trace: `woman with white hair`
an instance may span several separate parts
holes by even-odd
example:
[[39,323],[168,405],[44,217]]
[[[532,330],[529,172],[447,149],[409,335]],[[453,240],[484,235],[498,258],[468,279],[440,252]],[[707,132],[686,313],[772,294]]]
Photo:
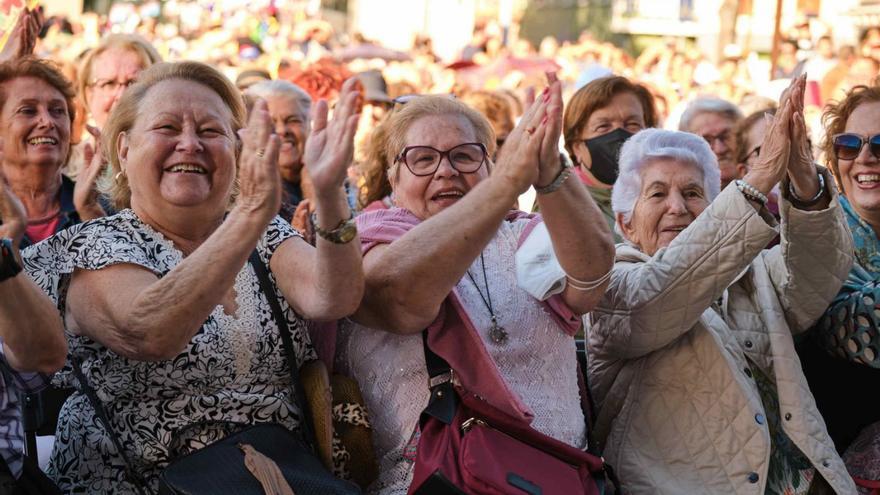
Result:
[[[592,315],[588,345],[591,379],[599,409],[596,432],[609,464],[615,467],[625,493],[805,493],[823,488],[839,493],[855,493],[855,487],[833,445],[804,378],[791,336],[808,329],[835,295],[852,264],[851,243],[830,174],[814,166],[810,158],[803,119],[803,80],[794,81],[763,142],[761,157],[745,177],[719,192],[719,173],[715,157],[703,138],[683,132],[648,129],[637,134],[623,146],[612,200],[619,231],[627,242],[618,246],[610,286]],[[782,179],[781,225],[765,210],[766,195]],[[781,245],[767,251],[764,247],[781,232]]]

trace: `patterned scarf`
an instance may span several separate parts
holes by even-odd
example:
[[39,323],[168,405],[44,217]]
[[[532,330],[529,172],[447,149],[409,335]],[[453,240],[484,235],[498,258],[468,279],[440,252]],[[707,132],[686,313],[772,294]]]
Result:
[[840,196],[839,200],[846,215],[846,219],[853,236],[855,251],[855,256],[858,264],[868,272],[874,278],[880,278],[880,241],[873,229],[869,224],[859,217],[845,197]]

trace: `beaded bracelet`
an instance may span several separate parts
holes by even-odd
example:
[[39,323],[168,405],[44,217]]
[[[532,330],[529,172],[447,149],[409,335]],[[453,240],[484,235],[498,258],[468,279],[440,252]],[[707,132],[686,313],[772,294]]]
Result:
[[765,206],[768,201],[768,197],[756,188],[744,180],[738,178],[735,182],[737,188],[747,199],[755,202],[761,204],[761,206]]
[[822,173],[817,170],[817,173],[819,186],[817,194],[812,198],[808,200],[803,200],[797,195],[791,182],[789,180],[789,188],[790,202],[795,206],[799,208],[808,208],[816,205],[821,200],[825,193],[825,181]]

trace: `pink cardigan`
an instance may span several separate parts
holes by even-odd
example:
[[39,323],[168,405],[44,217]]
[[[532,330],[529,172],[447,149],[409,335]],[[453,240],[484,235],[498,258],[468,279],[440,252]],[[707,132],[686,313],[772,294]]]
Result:
[[[507,386],[492,358],[487,352],[482,340],[461,303],[455,288],[445,300],[437,317],[427,329],[429,346],[437,354],[446,360],[455,371],[463,388],[482,397],[492,404],[529,423],[535,415]],[[364,254],[379,244],[391,243],[419,224],[420,220],[407,210],[395,207],[389,209],[366,212],[356,218]],[[544,302],[545,308],[567,334],[574,335],[581,327],[581,318],[573,313],[559,296],[554,296]],[[531,215],[512,209],[505,220],[512,221],[529,217],[530,222],[520,239],[520,244],[542,219],[539,215]]]

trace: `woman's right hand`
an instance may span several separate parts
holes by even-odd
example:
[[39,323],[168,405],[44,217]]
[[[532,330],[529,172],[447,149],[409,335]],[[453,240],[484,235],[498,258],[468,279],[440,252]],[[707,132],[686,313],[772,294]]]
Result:
[[106,213],[98,200],[97,180],[103,172],[106,164],[103,153],[100,130],[87,124],[86,129],[95,139],[95,144],[86,143],[84,153],[84,167],[78,176],[74,191],[74,206],[82,221],[103,217]]
[[266,103],[261,99],[255,103],[249,119],[248,126],[239,133],[244,144],[239,159],[238,179],[239,191],[235,208],[244,211],[250,215],[256,215],[267,223],[278,213],[281,203],[281,180],[278,164],[280,138],[274,134]]
[[[0,238],[5,238],[12,239],[13,245],[17,248],[20,244],[25,232],[27,224],[27,216],[26,211],[22,203],[12,192],[3,173],[2,167],[0,167],[0,222]],[[2,153],[0,153],[0,162],[2,162]]]
[[796,108],[796,103],[793,98],[797,96],[797,91],[792,91],[798,85],[798,79],[793,79],[790,85],[781,96],[779,108],[767,129],[761,147],[760,156],[756,164],[752,166],[743,180],[765,194],[769,194],[775,185],[785,177],[788,168],[792,142],[792,131],[791,127],[792,115]]

